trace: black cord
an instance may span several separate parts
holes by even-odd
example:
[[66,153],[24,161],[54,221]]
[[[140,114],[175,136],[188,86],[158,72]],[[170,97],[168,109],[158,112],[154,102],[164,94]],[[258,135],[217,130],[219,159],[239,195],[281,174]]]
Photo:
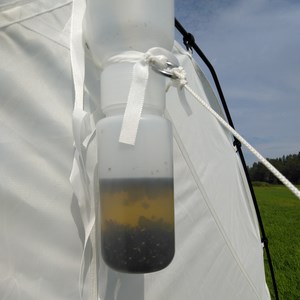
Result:
[[[195,51],[203,61],[209,70],[212,76],[224,110],[227,119],[230,126],[234,128],[233,122],[221,87],[216,73],[212,65],[208,59],[196,43],[194,37],[191,33],[187,32],[177,19],[175,17],[175,26],[178,31],[182,34],[183,38],[183,42],[187,49],[188,50],[195,50]],[[266,254],[268,262],[274,290],[276,300],[279,300],[279,296],[277,286],[274,270],[270,253],[268,245],[268,240],[265,231],[258,204],[251,181],[243,153],[241,147],[241,142],[234,137],[234,141],[233,143],[236,147],[240,157],[241,161],[246,177],[251,194],[253,202],[256,212],[261,233],[262,237],[262,241]]]

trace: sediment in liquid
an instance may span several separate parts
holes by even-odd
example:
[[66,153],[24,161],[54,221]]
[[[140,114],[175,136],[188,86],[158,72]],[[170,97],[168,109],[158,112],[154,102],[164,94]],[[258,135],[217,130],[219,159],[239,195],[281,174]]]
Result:
[[174,252],[174,222],[173,179],[169,178],[159,179],[154,179],[143,178],[139,179],[105,179],[100,181],[101,215],[101,240],[102,254],[103,258],[109,266],[120,271],[134,273],[144,273],[157,271],[167,266],[173,258]]

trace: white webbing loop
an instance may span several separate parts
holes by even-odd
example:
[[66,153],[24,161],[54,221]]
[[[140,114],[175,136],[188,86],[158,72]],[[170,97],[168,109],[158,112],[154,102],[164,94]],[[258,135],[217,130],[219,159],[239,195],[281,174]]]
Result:
[[149,75],[149,70],[150,66],[154,70],[162,70],[168,68],[168,62],[171,61],[177,63],[177,58],[170,52],[165,49],[157,47],[149,49],[146,53],[135,51],[127,51],[109,58],[102,67],[104,67],[109,64],[127,62],[134,63],[131,83],[121,129],[119,142],[131,145],[135,144],[136,137],[143,108]]
[[136,62],[133,68],[132,79],[125,111],[119,139],[119,142],[131,145],[135,144],[136,137],[144,103],[145,94],[149,75],[149,61],[147,56],[143,56],[140,60]]
[[255,155],[268,170],[272,173],[293,193],[300,199],[300,191],[282,174],[270,163],[251,145],[234,129],[216,112],[211,108],[209,104],[198,95],[192,89],[187,83],[184,70],[180,66],[179,68],[174,68],[173,72],[171,69],[172,76],[169,77],[175,82],[175,86],[179,86],[177,85],[180,84],[181,88],[185,88],[191,95],[207,109],[221,124],[224,127],[234,136],[245,146],[247,147],[249,151]]
[[[82,0],[73,0],[71,23],[71,31],[70,52],[73,78],[75,93],[75,98],[73,114],[73,132],[75,148],[72,170],[70,176],[70,181],[77,199],[82,219],[85,234],[79,274],[79,285],[80,299],[91,299],[91,297],[85,295],[84,291],[86,274],[84,270],[89,267],[89,275],[92,284],[86,289],[87,293],[97,294],[96,272],[92,266],[86,265],[87,244],[90,238],[93,248],[95,248],[95,241],[92,232],[95,221],[95,212],[94,210],[91,191],[93,190],[91,175],[87,173],[86,160],[86,154],[87,150],[84,146],[90,141],[91,131],[93,134],[93,126],[91,126],[91,115],[83,109],[84,82],[85,66],[82,27],[82,23],[86,5],[86,1]],[[96,295],[93,299],[97,299]]]

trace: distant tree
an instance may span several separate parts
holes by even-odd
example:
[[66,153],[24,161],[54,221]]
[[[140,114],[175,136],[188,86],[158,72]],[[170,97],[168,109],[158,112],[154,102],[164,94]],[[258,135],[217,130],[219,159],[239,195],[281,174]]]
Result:
[[[268,161],[294,184],[300,184],[300,152],[297,154],[284,155],[280,158],[267,159]],[[252,181],[263,181],[272,184],[278,184],[280,183],[278,179],[266,168],[265,168],[263,164],[259,162],[255,162],[251,167],[248,167],[250,177]]]

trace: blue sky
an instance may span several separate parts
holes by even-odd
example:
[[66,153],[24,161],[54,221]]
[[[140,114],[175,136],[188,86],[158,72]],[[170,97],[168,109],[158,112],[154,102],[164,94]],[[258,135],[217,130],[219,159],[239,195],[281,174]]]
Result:
[[[175,14],[186,30],[194,35],[198,44],[214,66],[219,78],[236,129],[265,157],[273,158],[288,154],[300,152],[300,32],[300,1],[295,0],[175,0]],[[247,161],[250,165],[255,159],[243,146],[243,151]],[[207,68],[202,67],[203,71],[208,74]]]

